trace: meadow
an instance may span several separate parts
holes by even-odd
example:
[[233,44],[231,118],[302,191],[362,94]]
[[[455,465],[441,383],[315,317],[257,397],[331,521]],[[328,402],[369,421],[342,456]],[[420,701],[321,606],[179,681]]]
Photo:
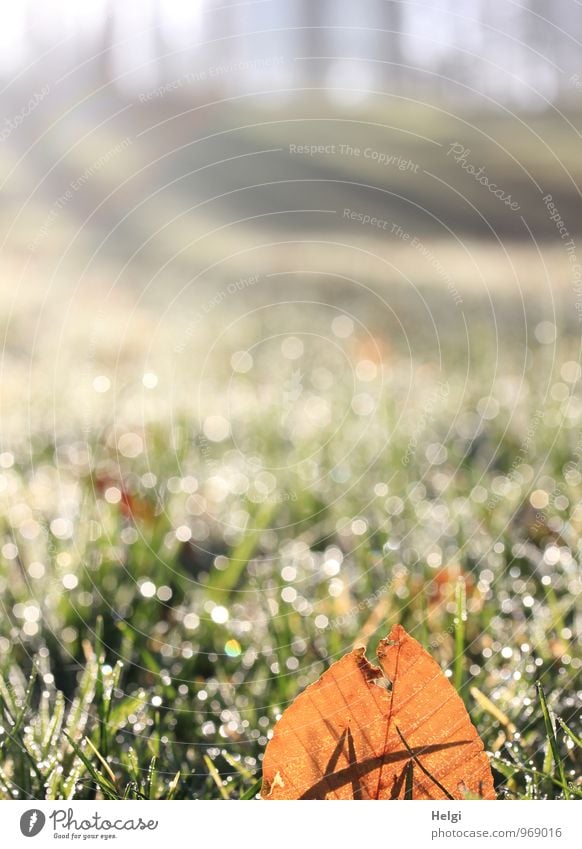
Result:
[[23,343],[27,316],[7,322],[2,399],[3,438],[0,456],[0,798],[254,799],[259,791],[262,755],[278,716],[301,690],[355,643],[369,645],[370,660],[377,641],[398,621],[432,653],[460,692],[489,754],[500,799],[580,798],[579,648],[582,461],[579,333],[566,312],[550,323],[532,297],[525,319],[520,304],[497,305],[495,330],[481,303],[463,302],[472,345],[447,294],[424,293],[438,327],[438,344],[422,331],[422,315],[414,313],[414,350],[369,301],[365,317],[352,300],[310,288],[303,302],[295,288],[292,305],[246,301],[243,316],[216,294],[202,297],[193,320],[166,320],[117,308],[118,321],[83,327],[68,316],[69,337],[59,336],[59,322]]

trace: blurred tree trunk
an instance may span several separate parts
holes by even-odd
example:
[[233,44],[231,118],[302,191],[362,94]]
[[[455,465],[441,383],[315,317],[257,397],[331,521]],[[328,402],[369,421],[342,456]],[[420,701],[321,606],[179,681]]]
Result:
[[402,34],[404,22],[404,18],[401,4],[392,0],[376,0],[377,13],[376,18],[376,25],[378,29],[378,40],[377,57],[387,63],[382,66],[384,79],[389,82],[393,81],[395,86],[401,86],[406,77],[406,69],[402,68],[404,54],[402,44]]
[[112,79],[113,61],[113,46],[115,42],[116,30],[115,0],[107,0],[104,6],[103,20],[96,46],[98,75],[101,85],[109,83]]
[[327,75],[328,61],[321,59],[315,59],[310,57],[319,57],[329,55],[329,42],[324,27],[328,24],[333,24],[333,20],[329,19],[334,9],[329,10],[327,0],[301,0],[300,7],[300,17],[299,26],[304,27],[301,31],[302,44],[299,54],[305,57],[304,62],[304,76],[307,84],[317,86],[324,84]]
[[170,54],[171,50],[164,33],[163,16],[163,10],[162,8],[164,0],[153,0],[152,21],[154,27],[152,41],[153,45],[152,47],[156,65],[157,80],[160,85],[171,80],[175,74],[173,58]]

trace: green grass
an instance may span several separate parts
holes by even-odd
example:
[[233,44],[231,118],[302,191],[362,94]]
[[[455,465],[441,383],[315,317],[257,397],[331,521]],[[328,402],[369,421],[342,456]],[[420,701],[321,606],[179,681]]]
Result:
[[[439,371],[435,360],[386,347],[382,362],[359,370],[357,394],[375,398],[375,413],[366,415],[366,398],[353,407],[353,373],[337,364],[336,351],[321,334],[303,337],[306,349],[298,361],[280,358],[281,337],[254,352],[254,368],[231,379],[230,356],[266,329],[248,322],[236,340],[221,343],[212,374],[200,376],[204,409],[196,408],[188,372],[199,367],[193,357],[181,357],[179,377],[164,368],[165,345],[154,366],[161,380],[155,391],[143,389],[144,349],[112,363],[94,353],[90,372],[116,377],[109,395],[91,397],[70,360],[55,398],[52,385],[33,384],[34,418],[8,430],[0,460],[0,593],[0,798],[17,798],[255,798],[259,787],[262,753],[278,716],[300,691],[367,630],[371,656],[378,640],[398,621],[429,649],[460,691],[488,751],[501,798],[574,798],[582,795],[579,776],[580,730],[576,723],[576,692],[581,665],[574,618],[580,576],[582,475],[579,468],[580,386],[559,376],[563,363],[578,358],[576,336],[563,333],[555,360],[545,346],[532,346],[524,377],[519,342],[500,364],[485,337],[474,348],[466,384],[466,364],[453,347]],[[228,414],[232,435],[215,443],[200,430],[207,415]],[[293,313],[302,331],[327,326],[330,315]],[[341,343],[352,365],[366,359],[358,333]],[[490,386],[497,403],[482,416]],[[449,392],[434,395],[438,380],[446,380]]]

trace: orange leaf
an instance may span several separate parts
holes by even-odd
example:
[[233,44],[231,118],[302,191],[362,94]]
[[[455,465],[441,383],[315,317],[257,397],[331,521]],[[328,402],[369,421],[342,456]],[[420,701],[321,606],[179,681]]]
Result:
[[[489,799],[495,799],[491,769],[481,741],[460,698],[435,661],[400,625],[396,625],[377,648],[381,669],[373,666],[366,660],[363,649],[355,649],[333,664],[320,679],[305,690],[283,714],[264,752],[262,799],[462,799],[469,795]],[[378,685],[379,679],[385,684],[387,677],[391,690]]]

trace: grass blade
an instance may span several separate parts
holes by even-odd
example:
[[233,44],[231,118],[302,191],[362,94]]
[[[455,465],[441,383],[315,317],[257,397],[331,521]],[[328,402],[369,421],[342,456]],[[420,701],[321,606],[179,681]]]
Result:
[[260,778],[239,798],[242,800],[250,800],[254,799],[260,792],[262,784],[262,778]]
[[561,718],[557,717],[557,721],[565,733],[574,743],[577,747],[582,748],[582,739],[578,738],[570,728],[566,724]]
[[548,739],[557,773],[564,790],[564,795],[566,799],[570,799],[570,795],[564,768],[562,761],[560,757],[553,719],[553,713],[547,703],[546,698],[541,683],[537,682],[537,687],[540,699],[540,702]]
[[464,681],[464,659],[465,637],[465,624],[467,616],[466,609],[466,588],[464,578],[458,578],[455,588],[455,592],[456,612],[454,622],[454,640],[455,650],[453,676],[453,681],[455,688],[459,694],[461,694]]
[[80,746],[65,732],[63,732],[67,740],[77,756],[80,759],[98,787],[106,798],[113,800],[120,798],[116,787],[100,772],[96,769],[87,757]]
[[210,757],[208,755],[204,755],[204,761],[206,765],[210,775],[215,783],[223,799],[228,800],[229,796],[223,783],[219,773]]

